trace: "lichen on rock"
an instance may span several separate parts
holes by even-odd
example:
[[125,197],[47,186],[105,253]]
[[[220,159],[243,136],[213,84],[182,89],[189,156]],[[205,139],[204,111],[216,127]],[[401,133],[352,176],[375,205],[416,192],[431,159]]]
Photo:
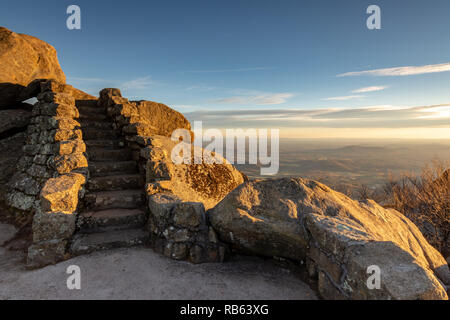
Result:
[[58,212],[70,214],[76,211],[78,203],[79,193],[81,186],[85,183],[86,179],[83,175],[76,173],[69,173],[58,177],[50,179],[47,181],[42,190],[40,195],[41,201],[41,209],[45,212]]

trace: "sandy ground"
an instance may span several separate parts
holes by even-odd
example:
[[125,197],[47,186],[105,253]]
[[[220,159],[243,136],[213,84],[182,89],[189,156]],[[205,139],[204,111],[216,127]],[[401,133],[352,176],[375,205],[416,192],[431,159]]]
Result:
[[[265,261],[258,258],[240,257],[234,261],[221,264],[208,264],[196,265],[171,260],[146,248],[119,249],[94,253],[89,255],[79,257],[42,269],[30,271],[24,268],[23,255],[16,252],[7,251],[0,247],[0,299],[170,299],[186,299],[191,300],[214,299],[286,299],[304,300],[317,299],[315,292],[288,270],[269,261]],[[78,265],[81,270],[81,290],[68,290],[66,283],[69,276],[66,272],[69,265]],[[11,225],[0,224],[0,245],[14,235],[15,230]]]

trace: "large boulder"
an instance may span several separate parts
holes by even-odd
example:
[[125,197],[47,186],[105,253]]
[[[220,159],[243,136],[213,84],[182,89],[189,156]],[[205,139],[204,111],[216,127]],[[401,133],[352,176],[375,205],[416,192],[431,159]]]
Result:
[[23,101],[33,96],[38,92],[39,86],[35,83],[29,87],[33,80],[40,79],[54,79],[65,84],[66,78],[59,64],[56,50],[49,44],[37,38],[27,35],[15,33],[3,27],[0,27],[0,107],[8,106],[20,101]]
[[[136,133],[140,134],[139,129],[141,128],[151,126],[157,130],[151,134],[170,137],[174,130],[182,128],[189,130],[190,128],[190,123],[183,115],[164,104],[151,101],[141,101],[133,102],[137,111],[131,118],[131,126],[124,128],[124,130],[136,130]],[[142,135],[148,136],[148,134],[141,134]]]
[[141,150],[141,156],[147,159],[146,170],[146,177],[148,194],[152,194],[160,192],[171,192],[184,201],[197,202],[202,202],[206,210],[213,207],[221,200],[232,190],[244,182],[244,175],[219,155],[215,154],[215,160],[223,163],[212,163],[211,155],[204,154],[204,158],[202,163],[194,161],[195,153],[199,154],[203,151],[195,152],[198,148],[192,146],[192,154],[191,164],[175,164],[172,159],[172,151],[180,142],[174,141],[170,138],[161,136],[152,136],[147,139],[148,146]]
[[[326,298],[377,299],[447,299],[445,284],[450,284],[450,272],[446,262],[439,252],[430,245],[412,222],[395,210],[383,208],[371,200],[358,202],[317,182],[304,179],[285,178],[281,179],[257,180],[244,183],[233,191],[208,213],[209,220],[221,239],[243,250],[266,256],[274,256],[306,262],[312,276],[318,277],[320,293]],[[378,266],[381,272],[381,289],[369,289],[367,283],[371,266]]]

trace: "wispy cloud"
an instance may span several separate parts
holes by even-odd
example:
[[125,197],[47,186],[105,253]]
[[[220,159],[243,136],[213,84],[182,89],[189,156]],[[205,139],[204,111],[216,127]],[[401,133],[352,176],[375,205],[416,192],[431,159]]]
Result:
[[294,95],[291,93],[275,93],[271,94],[265,94],[250,96],[235,96],[231,97],[212,100],[211,102],[216,103],[230,104],[251,105],[276,105],[284,103]]
[[193,85],[195,86],[190,86],[186,88],[186,91],[212,91],[218,89],[218,87],[211,86],[197,85]]
[[450,71],[450,63],[442,63],[444,64],[439,64],[419,66],[412,66],[398,67],[379,69],[369,70],[363,71],[349,72],[337,75],[340,77],[368,75],[375,76],[403,76],[425,74],[432,73],[436,73]]
[[389,87],[385,86],[369,86],[371,87],[366,87],[351,91],[353,92],[351,93],[365,93],[370,92],[381,91]]
[[131,89],[138,90],[140,90],[146,89],[150,86],[156,83],[155,81],[151,80],[151,76],[145,76],[147,77],[143,77],[124,82],[119,86],[125,90]]
[[450,105],[441,105],[443,106],[438,106],[426,108],[421,110],[420,111],[425,114],[421,116],[420,115],[416,118],[423,119],[431,119],[448,118],[449,120],[449,126],[450,124]]
[[330,101],[344,101],[348,100],[364,98],[364,96],[360,95],[351,95],[347,96],[343,96],[335,97],[325,98],[321,100]]
[[257,71],[268,70],[272,70],[275,68],[271,67],[254,67],[252,68],[243,68],[225,69],[221,69],[201,70],[192,70],[186,71],[184,72],[193,73],[215,73],[234,72],[240,72]]
[[235,110],[198,110],[184,113],[190,121],[203,120],[206,127],[228,128],[239,127],[260,127],[265,128],[272,127],[287,128],[285,127],[308,128],[318,127],[323,128],[383,128],[448,127],[450,122],[450,104],[429,106],[401,106],[385,105],[354,108],[304,109],[300,108],[284,109],[257,109]]
[[95,78],[83,77],[67,77],[68,82],[76,83],[81,85],[83,84],[87,84],[90,86],[96,85],[95,88],[99,85],[106,84],[117,87],[124,90],[132,89],[139,90],[147,89],[148,87],[157,83],[156,81],[152,80],[150,76],[144,76],[146,77],[141,77],[134,79],[126,81],[114,79]]

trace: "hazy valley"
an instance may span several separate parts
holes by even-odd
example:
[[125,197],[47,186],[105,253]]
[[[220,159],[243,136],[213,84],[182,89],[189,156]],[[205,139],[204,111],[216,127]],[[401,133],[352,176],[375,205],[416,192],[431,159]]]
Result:
[[[281,177],[298,176],[318,180],[340,191],[349,191],[354,194],[363,184],[372,189],[380,187],[386,183],[391,173],[394,177],[406,172],[419,173],[422,168],[434,160],[439,160],[443,161],[450,160],[450,141],[446,140],[392,140],[388,141],[378,140],[326,140],[280,139],[280,168],[278,174],[274,177]],[[235,165],[250,177],[255,178],[259,177],[260,169],[255,165]]]

